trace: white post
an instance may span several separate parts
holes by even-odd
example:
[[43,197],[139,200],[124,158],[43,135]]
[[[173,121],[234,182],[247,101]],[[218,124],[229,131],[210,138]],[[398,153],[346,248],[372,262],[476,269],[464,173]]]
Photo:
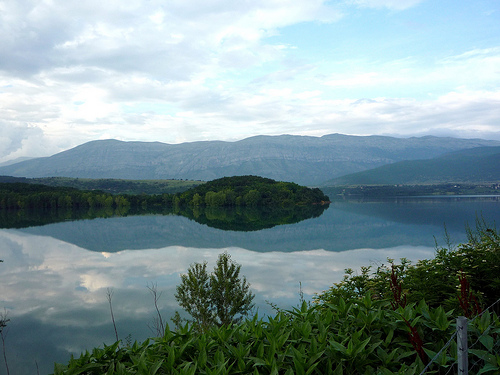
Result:
[[457,318],[457,353],[458,375],[468,375],[468,354],[467,331],[467,318],[462,316]]

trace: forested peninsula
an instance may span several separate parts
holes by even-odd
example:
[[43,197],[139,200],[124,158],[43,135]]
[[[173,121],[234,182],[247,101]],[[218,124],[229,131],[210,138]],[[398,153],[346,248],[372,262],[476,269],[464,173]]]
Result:
[[147,195],[113,194],[98,190],[80,190],[72,187],[58,186],[51,186],[18,182],[0,183],[0,209],[56,209],[61,208],[67,209],[139,207],[161,207],[184,206],[213,207],[226,207],[237,206],[258,207],[262,206],[281,207],[315,204],[328,202],[329,198],[318,188],[313,189],[288,182],[279,182],[271,179],[254,176],[237,176],[218,179],[205,183],[184,192]]

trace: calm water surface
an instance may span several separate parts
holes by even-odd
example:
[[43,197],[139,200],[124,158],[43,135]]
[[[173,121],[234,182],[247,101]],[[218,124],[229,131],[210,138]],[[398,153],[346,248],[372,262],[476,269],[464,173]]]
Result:
[[[4,332],[7,359],[11,374],[21,375],[53,372],[53,361],[65,363],[71,354],[79,355],[81,351],[113,342],[115,336],[106,295],[107,288],[113,289],[113,306],[119,337],[142,341],[153,334],[154,304],[147,286],[156,285],[161,294],[160,307],[165,318],[169,319],[178,307],[173,296],[180,277],[192,263],[206,260],[212,268],[219,253],[226,251],[239,263],[256,296],[256,310],[261,316],[272,312],[266,300],[285,308],[295,306],[299,299],[299,282],[306,299],[342,279],[344,268],[383,263],[388,258],[406,257],[415,260],[433,257],[435,240],[444,245],[444,224],[454,243],[466,241],[465,227],[469,222],[473,227],[477,216],[482,216],[489,222],[500,222],[500,202],[498,198],[429,198],[363,202],[333,202],[321,217],[253,232],[224,231],[199,224],[184,217],[156,215],[74,221],[20,229],[0,229],[0,285],[0,309],[7,312],[11,321]],[[0,357],[0,374],[6,373],[4,360]]]

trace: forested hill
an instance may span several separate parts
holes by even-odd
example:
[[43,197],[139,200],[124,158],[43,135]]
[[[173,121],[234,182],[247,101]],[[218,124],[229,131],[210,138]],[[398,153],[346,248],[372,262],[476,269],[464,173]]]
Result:
[[326,182],[324,186],[345,185],[389,185],[400,184],[404,185],[419,184],[464,183],[500,183],[500,147],[480,147],[455,152],[427,160],[411,160],[399,162],[369,170],[343,176]]
[[284,207],[299,204],[315,204],[328,202],[329,198],[318,188],[308,188],[295,183],[285,182],[280,182],[267,178],[255,176],[236,176],[217,179],[198,186],[183,193],[177,194],[181,203],[186,203],[196,206],[278,206]]
[[468,148],[486,146],[500,146],[500,142],[476,139],[463,139],[439,137],[398,138],[379,136],[350,136],[338,134],[332,134],[319,137],[284,135],[280,136],[257,136],[234,142],[211,141],[176,144],[168,144],[157,142],[125,142],[114,140],[104,140],[89,142],[49,157],[27,160],[0,168],[0,174],[21,177],[60,177],[132,179],[180,179],[208,181],[226,176],[245,175],[259,175],[281,181],[290,181],[307,186],[318,186],[324,182],[343,175],[361,171],[404,160],[425,159]]
[[56,209],[61,208],[68,209],[139,207],[143,206],[160,207],[178,207],[182,205],[210,207],[235,206],[247,206],[251,207],[264,206],[272,206],[285,207],[326,202],[330,199],[317,188],[311,189],[294,183],[273,181],[275,180],[254,176],[237,176],[224,178],[212,181],[181,193],[174,194],[138,195],[114,195],[100,191],[84,191],[69,187],[56,187],[43,185],[14,182],[8,183],[0,183],[0,209],[39,209]]

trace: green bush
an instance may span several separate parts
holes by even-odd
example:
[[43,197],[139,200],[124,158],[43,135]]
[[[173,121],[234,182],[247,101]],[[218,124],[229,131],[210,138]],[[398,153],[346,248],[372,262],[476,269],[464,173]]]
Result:
[[[424,368],[424,364],[435,356],[453,334],[455,329],[454,318],[441,307],[432,309],[423,301],[417,305],[412,304],[393,310],[387,301],[376,301],[368,294],[356,303],[345,301],[339,297],[336,304],[316,305],[310,308],[305,302],[300,308],[282,312],[265,320],[255,317],[240,324],[220,327],[214,326],[202,333],[187,324],[174,332],[167,328],[163,337],[152,339],[143,343],[121,348],[118,343],[82,354],[80,358],[72,358],[67,365],[56,364],[54,374],[296,374],[418,374]],[[479,340],[481,344],[473,353],[481,360],[477,368],[500,370],[494,362],[500,358],[494,346],[500,332],[500,321],[494,313],[485,313],[469,327],[471,343]],[[437,357],[437,361],[431,365],[429,373],[446,373],[456,360],[456,344],[453,344]],[[409,327],[406,320],[424,340],[422,348],[426,355],[422,361],[411,342]]]
[[421,260],[414,264],[403,258],[399,265],[392,259],[388,259],[388,264],[379,265],[373,272],[371,267],[362,267],[360,274],[355,274],[352,269],[347,269],[343,280],[317,296],[316,301],[322,303],[329,303],[339,295],[348,300],[363,297],[367,292],[371,292],[376,298],[393,299],[393,291],[391,287],[391,275],[395,274],[402,287],[403,292],[409,302],[417,303],[423,299],[432,307],[442,306],[446,309],[462,309],[459,297],[465,282],[469,284],[470,298],[477,299],[480,309],[489,306],[498,300],[500,293],[500,236],[496,230],[487,226],[483,221],[478,221],[475,231],[468,230],[468,242],[455,247],[450,244],[445,247],[437,247],[435,257],[428,260]]

